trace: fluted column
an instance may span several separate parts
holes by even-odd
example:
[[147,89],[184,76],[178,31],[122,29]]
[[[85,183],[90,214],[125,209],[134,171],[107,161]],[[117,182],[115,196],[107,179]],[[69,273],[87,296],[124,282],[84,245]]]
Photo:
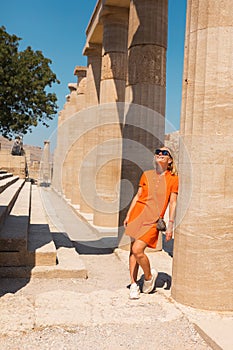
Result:
[[78,175],[80,164],[82,158],[83,148],[83,137],[75,139],[75,135],[77,135],[77,130],[83,127],[80,124],[80,118],[78,117],[78,113],[85,108],[86,104],[85,98],[86,88],[86,77],[87,67],[81,66],[77,66],[74,71],[74,75],[77,76],[78,85],[76,95],[77,103],[77,107],[76,113],[71,116],[74,120],[70,123],[69,132],[69,137],[75,140],[68,150],[67,155],[65,162],[66,192],[66,197],[70,199],[73,204],[80,204],[80,196]]
[[233,251],[233,223],[232,219],[233,207],[233,190],[232,186],[233,168],[233,144],[232,140],[233,134],[232,124],[233,106],[233,77],[232,73],[233,57],[233,16],[231,0],[208,0],[204,1],[194,0],[189,0],[187,10],[185,54],[181,124],[181,139],[179,167],[180,175],[180,189],[177,213],[177,228],[175,234],[172,295],[176,301],[197,308],[224,311],[233,311],[232,289],[233,271],[231,264]]
[[98,44],[89,44],[89,47],[85,49],[84,53],[87,57],[87,69],[86,92],[86,105],[88,115],[91,116],[83,121],[85,125],[85,130],[83,148],[83,155],[81,173],[80,172],[81,179],[85,179],[85,184],[80,187],[81,194],[80,199],[80,211],[83,213],[93,213],[94,201],[94,197],[95,193],[91,190],[89,184],[95,180],[96,170],[96,147],[98,144],[98,130],[95,126],[97,123],[97,118],[100,90],[101,69],[102,55],[102,45]]
[[127,47],[128,25],[128,9],[123,7],[103,6],[102,14],[103,32],[103,46],[101,76],[99,122],[99,132],[97,156],[96,184],[97,196],[95,202],[94,220],[93,221],[95,225],[111,227],[117,227],[118,223],[119,199],[118,183],[120,179],[121,155],[121,140],[122,136],[121,131],[121,125],[123,118],[123,111],[117,103],[124,102],[125,96],[125,87],[127,67]]
[[69,83],[68,87],[70,91],[70,94],[66,95],[66,101],[62,109],[59,113],[58,119],[57,136],[56,148],[54,152],[53,163],[53,169],[52,186],[60,193],[64,192],[64,188],[62,182],[63,173],[62,168],[63,170],[63,164],[61,164],[61,155],[68,141],[68,137],[69,133],[68,126],[65,122],[69,117],[69,113],[68,112],[70,108],[69,107],[71,96],[72,93],[72,100],[76,99],[75,98],[74,94],[77,94],[77,84]]
[[133,195],[136,193],[140,176],[144,170],[152,167],[154,149],[162,144],[164,140],[165,122],[166,70],[167,31],[168,15],[168,2],[165,0],[130,0],[129,26],[128,47],[128,71],[125,100],[127,108],[123,133],[124,140],[123,142],[122,171],[121,178],[127,180],[133,185],[134,193],[126,181],[122,183],[121,192],[121,205],[120,225],[121,227]]

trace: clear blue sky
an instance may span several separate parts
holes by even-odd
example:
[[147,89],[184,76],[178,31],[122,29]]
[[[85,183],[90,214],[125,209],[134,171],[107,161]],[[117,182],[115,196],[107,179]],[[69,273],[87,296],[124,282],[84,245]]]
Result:
[[[86,65],[86,57],[82,56],[82,52],[85,42],[85,31],[97,0],[77,0],[73,1],[55,0],[41,0],[37,1],[29,0],[1,0],[0,21],[0,25],[5,26],[8,33],[17,35],[22,38],[20,46],[20,50],[24,50],[27,46],[31,46],[33,50],[41,50],[45,57],[49,58],[53,61],[51,68],[56,74],[61,83],[60,85],[53,85],[53,91],[57,94],[58,100],[59,110],[61,110],[65,102],[65,97],[69,92],[67,85],[71,82],[77,82],[76,77],[73,75],[74,67],[78,65]],[[179,125],[181,98],[181,91],[183,64],[183,53],[185,26],[186,0],[169,0],[169,26],[167,60],[167,91],[166,118],[173,124],[176,129],[179,129]],[[56,116],[48,129],[44,127],[38,127],[30,134],[24,136],[24,143],[40,146],[43,146],[43,141],[50,138],[51,133],[56,129],[58,116]]]

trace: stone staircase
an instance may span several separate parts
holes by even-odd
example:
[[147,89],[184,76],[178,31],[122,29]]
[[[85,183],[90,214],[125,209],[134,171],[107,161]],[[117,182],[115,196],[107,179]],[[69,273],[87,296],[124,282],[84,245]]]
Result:
[[28,182],[6,171],[0,170],[0,278],[30,278],[34,277],[39,278],[87,278],[87,272],[84,266],[70,240],[59,232],[51,233],[47,217],[42,204],[39,187]]

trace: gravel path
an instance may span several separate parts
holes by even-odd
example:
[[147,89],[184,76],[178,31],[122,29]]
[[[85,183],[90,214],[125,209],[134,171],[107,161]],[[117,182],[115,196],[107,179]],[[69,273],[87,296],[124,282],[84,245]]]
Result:
[[0,350],[24,350],[28,349],[71,350],[106,349],[111,350],[126,349],[181,350],[186,349],[203,350],[210,349],[196,331],[193,325],[188,321],[186,317],[164,293],[158,287],[156,293],[148,295],[142,294],[139,300],[129,301],[127,285],[129,281],[127,266],[113,254],[106,255],[85,255],[81,256],[89,272],[88,280],[76,279],[63,280],[59,279],[42,280],[36,279],[30,281],[2,279],[0,289]]

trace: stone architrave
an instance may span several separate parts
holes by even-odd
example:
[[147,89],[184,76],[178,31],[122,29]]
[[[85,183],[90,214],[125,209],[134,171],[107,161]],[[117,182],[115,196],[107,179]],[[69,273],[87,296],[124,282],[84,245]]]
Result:
[[125,96],[125,88],[127,68],[127,49],[128,27],[128,8],[109,6],[103,6],[101,15],[101,19],[103,26],[103,44],[101,76],[99,118],[98,142],[97,157],[96,180],[96,187],[97,195],[95,199],[95,203],[93,223],[98,226],[113,227],[118,227],[119,199],[119,192],[118,188],[120,179],[122,136],[123,109],[119,107],[118,103],[124,102]]
[[[125,123],[123,131],[123,141],[122,170],[121,179],[129,180],[121,185],[121,210],[119,226],[122,227],[123,221],[126,215],[128,208],[125,204],[130,203],[133,195],[136,193],[138,184],[142,171],[153,167],[153,150],[164,142],[165,124],[166,69],[167,32],[168,16],[168,2],[165,0],[130,0],[129,24],[128,47],[128,71],[125,100],[127,111],[125,111]],[[128,182],[132,183],[134,190],[133,194]],[[161,250],[161,238],[157,247]]]
[[[98,144],[98,129],[92,125],[96,125],[96,119],[98,114],[98,110],[100,90],[101,67],[102,57],[102,44],[89,44],[87,48],[85,48],[84,55],[88,56],[87,57],[87,69],[86,92],[86,107],[88,115],[92,115],[92,118],[87,118],[83,121],[85,125],[85,129],[83,147],[83,156],[81,174],[80,173],[81,178],[84,178],[91,182],[95,181],[96,165],[96,147]],[[93,214],[94,200],[95,193],[85,186],[81,186],[80,191],[81,191],[80,202],[80,210],[82,213]]]
[[179,167],[180,177],[180,188],[177,212],[177,226],[175,234],[173,268],[172,296],[176,301],[196,308],[223,311],[233,311],[232,287],[233,271],[231,264],[233,255],[233,189],[232,185],[233,171],[233,131],[232,126],[233,104],[233,77],[232,73],[233,53],[233,16],[231,0],[208,0],[204,1],[194,0],[189,0],[187,11],[184,70],[181,124],[181,135]]

